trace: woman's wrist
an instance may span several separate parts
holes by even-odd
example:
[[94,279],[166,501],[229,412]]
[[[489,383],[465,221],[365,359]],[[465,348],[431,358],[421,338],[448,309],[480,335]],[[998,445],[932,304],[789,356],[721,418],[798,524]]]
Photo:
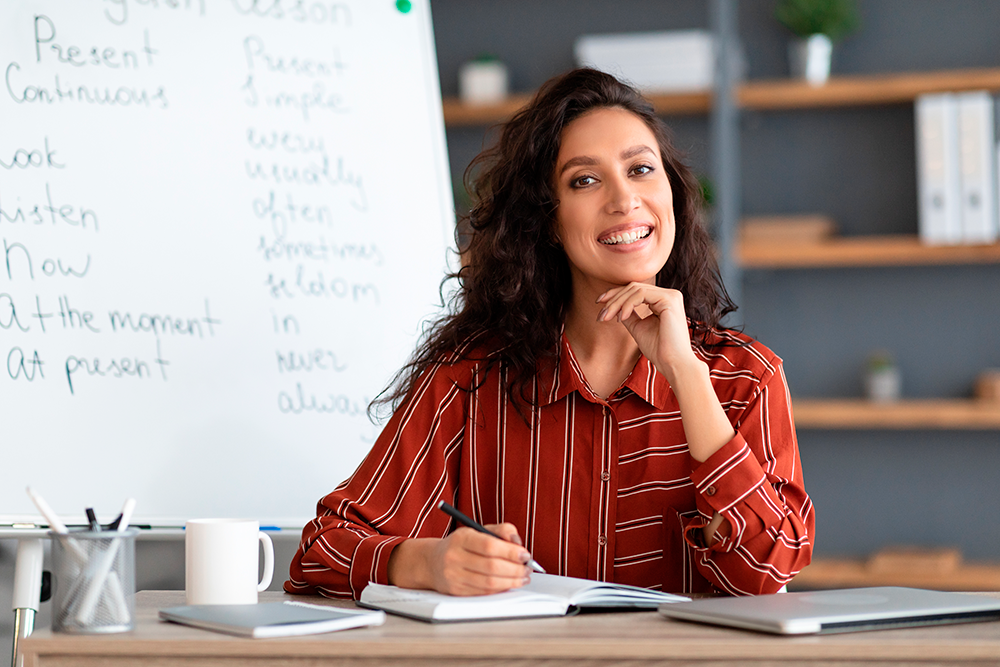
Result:
[[421,539],[407,539],[396,545],[391,552],[387,568],[387,575],[390,584],[403,588],[430,588],[428,574],[426,565],[429,553],[434,547],[435,540],[425,538]]
[[692,353],[687,358],[671,364],[656,364],[657,371],[666,378],[676,394],[686,386],[694,382],[710,381],[708,366],[705,362]]

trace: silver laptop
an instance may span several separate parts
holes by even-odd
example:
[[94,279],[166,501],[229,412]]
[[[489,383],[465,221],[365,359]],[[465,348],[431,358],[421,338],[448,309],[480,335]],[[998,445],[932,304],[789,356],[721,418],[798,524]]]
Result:
[[786,593],[734,598],[708,598],[685,602],[664,604],[659,607],[659,613],[670,618],[714,624],[787,635],[843,632],[939,624],[1000,620],[1000,598],[973,594],[945,592],[901,587],[873,587],[807,592]]

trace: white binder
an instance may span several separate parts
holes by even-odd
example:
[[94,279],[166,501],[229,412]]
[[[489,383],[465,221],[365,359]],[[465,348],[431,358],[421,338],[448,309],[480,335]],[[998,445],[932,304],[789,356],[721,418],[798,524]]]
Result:
[[994,106],[992,96],[984,90],[957,94],[958,137],[962,210],[962,239],[965,244],[986,244],[995,242],[998,237],[996,151],[994,132]]
[[917,98],[915,105],[916,146],[918,193],[919,234],[923,243],[935,245],[957,244],[962,242],[961,202],[958,140],[957,103],[954,93],[924,94]]

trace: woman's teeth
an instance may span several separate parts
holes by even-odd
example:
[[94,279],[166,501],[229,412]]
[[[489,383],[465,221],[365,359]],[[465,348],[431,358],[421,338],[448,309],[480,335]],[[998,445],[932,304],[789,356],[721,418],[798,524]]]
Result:
[[651,232],[651,229],[647,228],[640,230],[636,230],[622,234],[615,235],[601,240],[601,243],[608,245],[629,244],[633,243],[648,236]]

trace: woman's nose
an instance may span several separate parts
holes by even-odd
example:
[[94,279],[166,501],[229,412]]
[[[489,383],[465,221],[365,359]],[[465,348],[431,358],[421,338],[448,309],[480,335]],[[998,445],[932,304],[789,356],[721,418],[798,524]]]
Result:
[[608,199],[606,204],[607,208],[610,213],[628,213],[638,207],[639,201],[638,194],[630,181],[626,178],[620,178],[618,179],[612,179],[608,184]]

